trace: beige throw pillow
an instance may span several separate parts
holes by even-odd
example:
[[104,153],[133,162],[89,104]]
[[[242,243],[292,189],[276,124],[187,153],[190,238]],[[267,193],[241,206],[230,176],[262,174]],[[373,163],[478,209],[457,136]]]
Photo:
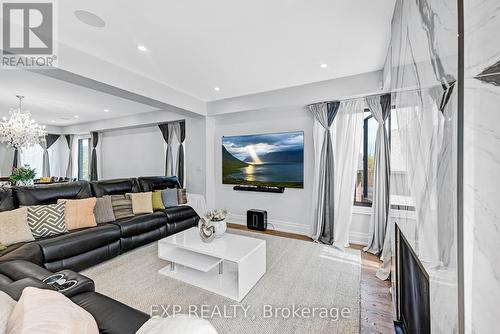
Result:
[[7,323],[10,316],[16,304],[16,301],[9,296],[9,295],[2,291],[0,291],[0,333],[6,333]]
[[27,207],[17,209],[8,211],[0,212],[0,243],[6,246],[21,242],[33,241],[34,239],[27,221]]
[[96,198],[84,198],[86,199],[71,200],[63,199],[59,199],[57,203],[65,203],[65,213],[64,222],[68,230],[72,230],[82,228],[93,227],[97,226],[96,221],[94,214],[94,208],[96,204]]
[[57,334],[79,333],[82,334],[95,334],[99,333],[97,324],[92,315],[59,292],[51,290],[40,289],[32,287],[28,287],[23,290],[21,297],[10,315],[7,326],[7,333],[12,334],[46,333]]
[[143,193],[129,193],[125,194],[132,200],[132,208],[134,215],[141,214],[149,213],[153,213],[152,198],[152,192],[145,192]]

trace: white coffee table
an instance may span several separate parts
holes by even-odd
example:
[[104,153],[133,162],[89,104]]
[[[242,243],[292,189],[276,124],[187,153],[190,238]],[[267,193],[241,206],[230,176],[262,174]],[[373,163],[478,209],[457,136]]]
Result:
[[266,244],[265,240],[234,234],[227,232],[220,239],[215,239],[210,243],[201,242],[197,226],[158,241],[158,258],[171,262],[171,264],[160,270],[159,274],[173,278],[240,302],[266,272]]

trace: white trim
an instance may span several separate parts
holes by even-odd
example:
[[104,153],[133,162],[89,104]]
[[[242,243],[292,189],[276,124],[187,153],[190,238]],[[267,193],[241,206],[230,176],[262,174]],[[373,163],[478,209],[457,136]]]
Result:
[[[310,237],[311,235],[310,226],[280,220],[270,219],[268,222],[268,230],[275,230],[285,232],[293,233],[303,235]],[[246,226],[246,215],[235,214],[231,213],[228,222],[229,223],[237,224]]]
[[351,244],[355,244],[360,245],[367,246],[370,240],[370,234],[368,233],[364,233],[360,232],[350,231],[349,234],[349,243]]

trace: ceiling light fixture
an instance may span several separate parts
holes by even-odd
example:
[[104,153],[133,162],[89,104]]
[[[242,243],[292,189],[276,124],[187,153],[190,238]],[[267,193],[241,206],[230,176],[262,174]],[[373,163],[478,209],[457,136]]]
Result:
[[323,63],[319,66],[322,68],[323,68],[323,69],[328,67],[329,66],[325,63]]
[[104,112],[107,113],[109,112],[109,109],[104,109]]
[[146,52],[149,51],[146,47],[142,45],[138,45],[137,48],[138,50],[142,52]]
[[51,123],[55,123],[56,121],[55,120],[51,120]]
[[80,117],[77,115],[72,116],[76,119],[78,119]]
[[82,10],[76,10],[74,13],[77,19],[86,24],[93,27],[102,28],[106,25],[105,21],[95,14],[92,13],[88,11]]
[[220,88],[218,87],[214,87],[214,89],[216,92],[220,91]]

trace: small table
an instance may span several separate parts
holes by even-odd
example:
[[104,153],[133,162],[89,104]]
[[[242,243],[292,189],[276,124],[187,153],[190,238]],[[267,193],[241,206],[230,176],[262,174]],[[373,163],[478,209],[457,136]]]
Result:
[[220,238],[216,238],[210,243],[204,243],[199,236],[199,231],[196,226],[158,241],[158,258],[171,262],[171,264],[159,270],[159,274],[173,278],[240,302],[266,272],[266,244],[265,240],[230,233],[226,233]]

